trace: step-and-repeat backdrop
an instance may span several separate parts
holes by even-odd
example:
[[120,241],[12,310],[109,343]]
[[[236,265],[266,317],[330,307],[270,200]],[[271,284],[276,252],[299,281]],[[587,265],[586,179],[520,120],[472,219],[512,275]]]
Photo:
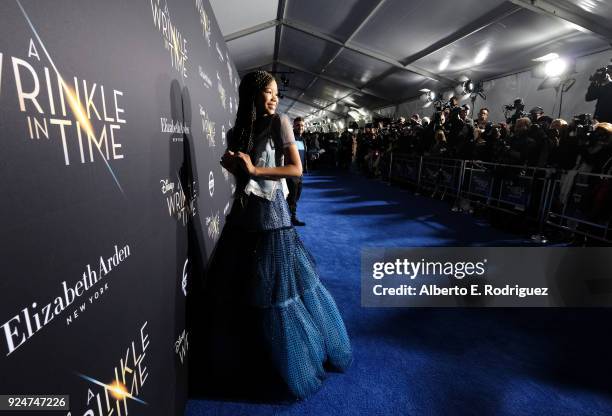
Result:
[[85,0],[75,1],[5,0],[0,6],[0,175],[2,185],[0,211],[0,394],[69,394],[71,407],[59,414],[74,416],[121,415],[181,415],[186,398],[187,364],[191,339],[185,313],[190,291],[200,283],[202,266],[208,259],[228,213],[234,184],[229,174],[218,164],[225,146],[225,135],[235,118],[239,78],[207,0]]

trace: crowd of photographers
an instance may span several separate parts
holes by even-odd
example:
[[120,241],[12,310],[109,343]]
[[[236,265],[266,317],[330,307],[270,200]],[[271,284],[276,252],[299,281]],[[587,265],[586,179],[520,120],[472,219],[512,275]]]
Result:
[[594,119],[590,114],[579,115],[570,120],[555,118],[545,114],[542,108],[537,106],[526,112],[522,99],[518,99],[511,105],[505,106],[507,118],[501,122],[489,120],[489,109],[485,107],[480,108],[473,119],[469,105],[460,105],[458,98],[453,96],[446,104],[438,102],[436,110],[431,117],[422,117],[417,113],[407,120],[403,116],[396,120],[382,119],[366,125],[363,129],[347,129],[341,133],[307,133],[306,138],[309,151],[310,166],[315,168],[318,164],[348,168],[352,166],[370,176],[384,175],[392,152],[413,156],[427,156],[480,161],[504,164],[554,168],[607,174],[612,172],[612,105],[601,105],[603,99],[612,95],[612,82],[592,82],[586,95],[587,100],[599,100]]
[[453,96],[447,103],[435,102],[436,110],[430,118],[414,114],[407,120],[403,116],[396,120],[380,119],[360,129],[355,125],[341,133],[307,133],[305,137],[308,151],[309,164],[311,168],[322,165],[348,168],[352,166],[371,176],[384,175],[392,152],[415,156],[428,156],[481,161],[515,165],[522,165],[584,171],[594,173],[612,173],[612,75],[612,64],[597,70],[590,79],[591,83],[585,97],[586,101],[597,101],[594,116],[582,114],[567,120],[546,115],[541,107],[536,106],[526,113],[524,101],[518,97],[512,105],[505,106],[506,120],[489,120],[489,108],[481,107],[474,117],[468,104],[460,105],[458,98]]
[[379,175],[391,151],[414,156],[425,156],[472,160],[514,165],[526,165],[536,167],[551,167],[567,170],[574,169],[596,173],[608,173],[612,171],[612,123],[598,122],[587,115],[580,115],[568,121],[547,116],[540,107],[535,107],[526,115],[519,104],[516,113],[503,122],[495,123],[489,120],[489,109],[480,108],[475,119],[470,118],[470,109],[468,105],[459,106],[454,97],[445,108],[436,111],[430,120],[415,114],[407,122],[403,117],[393,122],[385,120],[366,126],[363,132],[354,136],[347,132],[343,136],[352,135],[357,140],[356,161],[361,170],[371,175]]
[[[456,96],[445,102],[435,102],[436,109],[430,118],[414,114],[408,119],[401,117],[395,120],[381,119],[360,128],[354,123],[342,132],[311,132],[305,134],[309,170],[319,167],[339,167],[388,180],[392,155],[405,155],[480,161],[506,165],[552,168],[562,173],[561,192],[553,203],[565,206],[570,198],[569,189],[578,172],[612,176],[612,64],[593,75],[585,98],[587,102],[597,100],[594,115],[582,114],[566,120],[549,116],[539,107],[532,107],[528,113],[522,99],[516,99],[513,104],[505,106],[505,119],[501,121],[490,120],[488,107],[480,107],[474,116],[469,105],[461,105]],[[578,195],[578,208],[588,220],[597,223],[609,221],[612,207],[612,182],[602,176],[595,177],[591,175],[588,180],[590,191]],[[527,208],[528,213],[533,213],[540,198],[536,196]],[[582,227],[571,221],[566,226],[575,231]],[[535,188],[529,191],[540,195],[543,189]]]

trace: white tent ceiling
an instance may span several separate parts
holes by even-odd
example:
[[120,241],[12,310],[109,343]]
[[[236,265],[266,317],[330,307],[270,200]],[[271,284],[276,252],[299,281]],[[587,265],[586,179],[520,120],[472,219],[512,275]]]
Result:
[[425,88],[439,91],[453,87],[466,78],[479,81],[526,69],[534,65],[534,59],[554,51],[562,56],[575,57],[609,48],[612,37],[612,2],[603,0],[536,0],[455,0],[308,0],[211,0],[211,4],[234,61],[241,75],[256,68],[277,71],[277,80],[282,74],[290,81],[284,89],[279,111],[293,116],[305,116],[320,110],[326,111],[322,115],[333,119],[344,117],[351,109],[364,108],[370,111],[399,103],[419,95],[419,90]]

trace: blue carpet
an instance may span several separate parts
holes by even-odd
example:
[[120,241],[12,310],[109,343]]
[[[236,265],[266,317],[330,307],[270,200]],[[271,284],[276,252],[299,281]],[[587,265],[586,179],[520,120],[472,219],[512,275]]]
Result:
[[208,415],[518,415],[612,415],[612,336],[609,329],[612,313],[605,309],[371,309],[360,307],[360,248],[369,246],[390,247],[412,246],[519,245],[529,244],[524,239],[495,230],[489,225],[468,215],[451,212],[447,203],[412,194],[377,181],[335,172],[310,174],[306,179],[298,213],[308,226],[299,229],[301,236],[318,263],[323,282],[335,298],[347,326],[354,350],[354,363],[346,374],[331,373],[320,391],[308,400],[301,402],[273,399],[233,396],[229,399],[191,393],[185,416]]

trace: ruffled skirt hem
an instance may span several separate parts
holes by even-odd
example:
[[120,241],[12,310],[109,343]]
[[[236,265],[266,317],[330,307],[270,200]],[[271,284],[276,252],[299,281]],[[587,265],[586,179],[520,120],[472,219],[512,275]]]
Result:
[[[308,397],[319,389],[325,376],[324,364],[328,364],[338,371],[345,371],[351,365],[352,355],[348,334],[338,309],[331,295],[321,283],[315,262],[292,226],[249,232],[240,227],[233,227],[229,223],[224,229],[209,269],[207,284],[208,300],[216,304],[219,311],[226,311],[214,315],[221,317],[242,312],[247,309],[255,313],[262,342],[274,366],[294,396],[301,399]],[[231,325],[245,321],[237,317]],[[237,325],[235,331],[243,331]]]

